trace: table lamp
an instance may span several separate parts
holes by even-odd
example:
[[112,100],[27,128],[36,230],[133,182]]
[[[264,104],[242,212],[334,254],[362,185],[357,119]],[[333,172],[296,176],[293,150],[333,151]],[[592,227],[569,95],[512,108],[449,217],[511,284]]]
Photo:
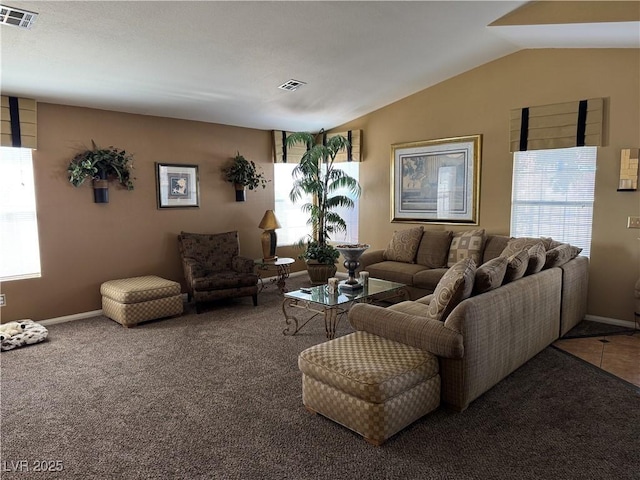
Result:
[[263,255],[263,261],[272,261],[277,259],[276,253],[277,237],[275,230],[276,229],[281,227],[272,209],[266,211],[258,227],[264,230],[261,235],[261,239]]

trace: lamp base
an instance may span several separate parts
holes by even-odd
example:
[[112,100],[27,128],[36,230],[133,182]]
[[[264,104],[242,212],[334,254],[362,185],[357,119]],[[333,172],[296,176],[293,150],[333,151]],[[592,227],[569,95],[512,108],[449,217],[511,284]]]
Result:
[[277,242],[277,236],[275,230],[264,230],[261,235],[261,240],[263,255],[263,261],[270,261],[278,259],[275,254]]

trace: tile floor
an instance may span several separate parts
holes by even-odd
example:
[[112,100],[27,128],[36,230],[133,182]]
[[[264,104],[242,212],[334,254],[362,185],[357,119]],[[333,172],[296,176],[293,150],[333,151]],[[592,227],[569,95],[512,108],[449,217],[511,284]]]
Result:
[[563,339],[556,341],[553,345],[594,365],[628,382],[640,387],[640,330],[632,333],[622,333],[580,338]]

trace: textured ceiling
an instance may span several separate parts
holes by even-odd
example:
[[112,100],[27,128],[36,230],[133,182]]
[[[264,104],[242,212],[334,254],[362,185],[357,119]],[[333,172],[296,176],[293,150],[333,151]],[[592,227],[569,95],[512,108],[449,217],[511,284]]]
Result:
[[[489,25],[527,2],[518,1],[374,2],[214,2],[94,1],[40,2],[3,0],[3,4],[40,13],[31,31],[5,26],[0,27],[2,93],[35,98],[39,101],[242,126],[261,129],[310,130],[330,128],[353,119],[482,64],[524,48],[559,47],[640,47],[639,22],[559,25]],[[295,92],[280,91],[277,86],[292,78],[308,83]]]

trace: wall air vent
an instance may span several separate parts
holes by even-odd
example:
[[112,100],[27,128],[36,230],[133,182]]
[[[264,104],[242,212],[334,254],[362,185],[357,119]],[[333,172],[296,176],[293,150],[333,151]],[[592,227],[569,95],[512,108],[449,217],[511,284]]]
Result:
[[306,82],[299,81],[297,80],[291,79],[279,86],[278,88],[289,91],[293,91],[297,90],[301,86],[306,84]]
[[0,5],[0,22],[1,24],[13,26],[25,29],[30,29],[38,15],[37,13],[19,9],[10,6]]

